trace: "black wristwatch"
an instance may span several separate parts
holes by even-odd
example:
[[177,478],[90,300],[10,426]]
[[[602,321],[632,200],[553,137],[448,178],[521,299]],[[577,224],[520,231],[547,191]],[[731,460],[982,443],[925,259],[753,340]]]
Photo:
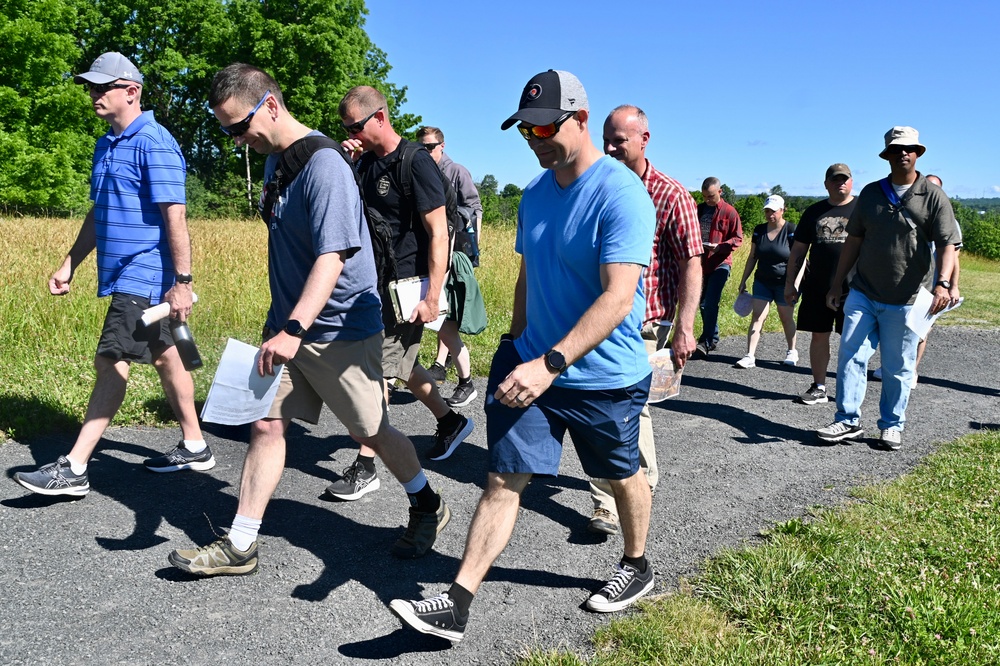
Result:
[[939,286],[943,287],[947,290],[950,290],[952,287],[951,282],[947,280],[938,280],[935,286]]
[[559,351],[555,349],[551,349],[543,356],[547,367],[552,371],[554,371],[560,374],[566,370],[567,364],[564,355]]
[[289,335],[296,337],[301,338],[306,334],[307,330],[298,320],[289,320],[286,324],[283,330]]
[[193,274],[178,273],[175,277],[176,283],[181,284],[191,284],[193,281]]

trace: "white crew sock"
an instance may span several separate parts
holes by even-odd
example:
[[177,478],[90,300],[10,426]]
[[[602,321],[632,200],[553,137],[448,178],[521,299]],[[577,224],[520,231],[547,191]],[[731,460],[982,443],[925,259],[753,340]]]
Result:
[[88,466],[86,463],[81,464],[77,462],[73,459],[67,455],[67,459],[70,463],[71,470],[73,474],[80,475],[86,473]]
[[202,451],[207,448],[207,444],[204,439],[198,440],[186,440],[186,438],[183,442],[183,447],[190,452],[194,453],[198,453]]
[[263,520],[249,518],[238,514],[235,517],[229,533],[229,539],[235,548],[241,551],[247,551],[255,542]]

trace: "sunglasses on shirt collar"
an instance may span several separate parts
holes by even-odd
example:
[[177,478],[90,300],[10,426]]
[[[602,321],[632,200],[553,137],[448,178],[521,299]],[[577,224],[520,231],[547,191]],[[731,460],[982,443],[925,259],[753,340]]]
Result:
[[253,118],[264,102],[271,93],[268,89],[257,104],[244,119],[236,123],[226,126],[221,127],[221,130],[230,137],[237,137],[241,136],[248,130]]

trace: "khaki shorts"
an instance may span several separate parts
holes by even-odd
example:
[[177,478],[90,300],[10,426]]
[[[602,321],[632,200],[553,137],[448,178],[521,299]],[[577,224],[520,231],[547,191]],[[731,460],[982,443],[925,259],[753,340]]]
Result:
[[288,362],[268,418],[298,419],[314,424],[318,422],[324,402],[353,436],[372,437],[388,424],[381,367],[381,351],[382,333],[358,341],[304,342],[294,358]]
[[387,325],[384,332],[385,336],[382,346],[382,376],[386,379],[392,379],[397,378],[405,382],[409,379],[411,373],[418,360],[421,339],[423,331],[423,324],[408,324],[397,324],[392,327]]

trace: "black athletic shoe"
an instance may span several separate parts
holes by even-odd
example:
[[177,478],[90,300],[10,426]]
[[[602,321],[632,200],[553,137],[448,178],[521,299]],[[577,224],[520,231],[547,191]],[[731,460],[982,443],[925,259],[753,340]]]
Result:
[[357,460],[344,470],[342,478],[329,485],[324,492],[328,495],[344,501],[357,500],[366,494],[380,488],[380,483],[376,470],[368,473],[360,461]]
[[615,574],[602,588],[588,599],[586,606],[589,610],[597,612],[612,612],[620,610],[630,605],[653,589],[654,583],[653,569],[648,563],[646,573],[641,573],[634,567],[628,564],[619,564]]
[[409,519],[407,527],[404,533],[394,544],[391,549],[392,556],[402,559],[414,559],[422,557],[431,549],[438,535],[450,521],[451,513],[443,498],[439,496],[440,504],[436,512],[425,512],[419,511],[413,507],[409,507]]
[[450,398],[446,399],[447,404],[453,408],[460,408],[468,405],[479,395],[471,382],[464,384],[459,384]]
[[56,462],[45,465],[33,472],[19,472],[14,475],[14,479],[23,486],[33,492],[45,495],[85,496],[90,490],[87,472],[79,475],[73,473],[70,462],[66,456],[60,456]]
[[445,367],[436,362],[427,370],[433,380],[440,385],[446,380],[447,371]]
[[449,640],[453,643],[458,643],[463,639],[469,615],[460,616],[454,602],[447,593],[443,593],[425,600],[412,601],[400,599],[394,599],[389,603],[390,610],[406,624],[419,632],[436,636]]
[[189,469],[202,471],[211,469],[217,464],[209,446],[200,452],[194,453],[184,448],[182,441],[177,446],[162,455],[145,460],[144,465],[149,471],[163,473]]
[[435,461],[444,460],[450,456],[455,450],[474,429],[474,422],[470,418],[460,415],[460,419],[455,429],[449,432],[446,432],[439,428],[435,437],[435,444],[428,453],[428,459]]
[[816,383],[812,383],[808,390],[797,398],[797,402],[807,405],[810,405],[828,402],[828,397],[825,388],[819,388]]

